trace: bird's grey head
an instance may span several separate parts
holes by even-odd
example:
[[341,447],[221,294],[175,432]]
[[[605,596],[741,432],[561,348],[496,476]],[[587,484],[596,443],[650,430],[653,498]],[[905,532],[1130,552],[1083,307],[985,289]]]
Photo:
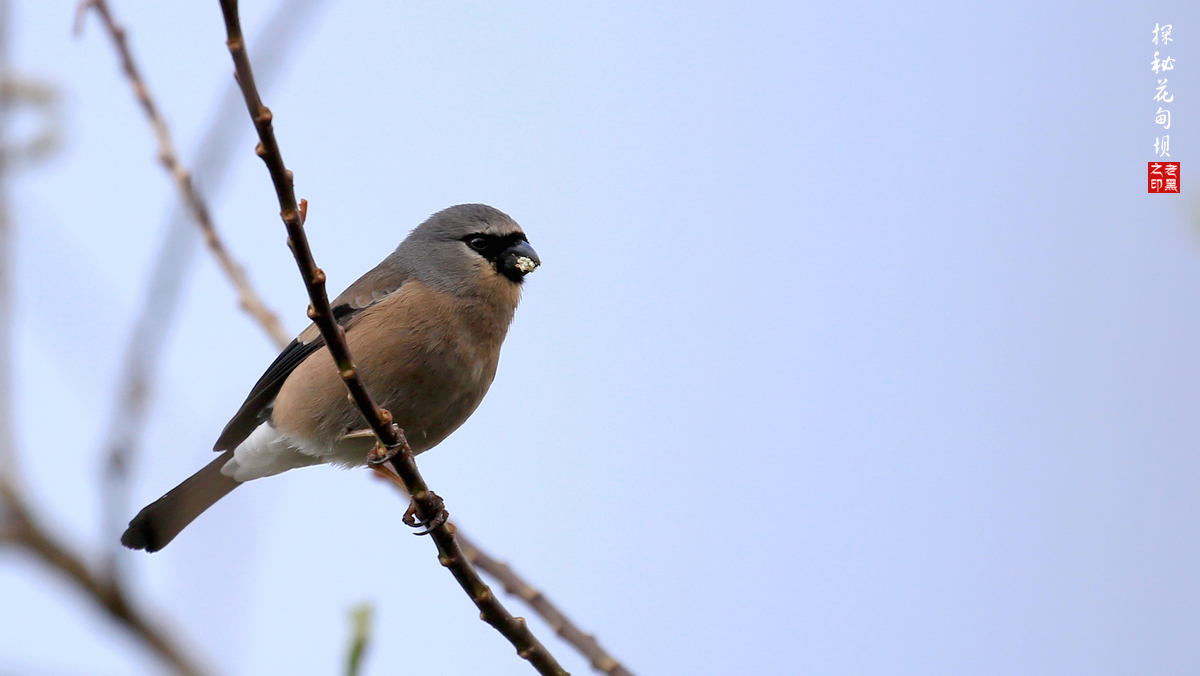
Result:
[[465,204],[447,208],[433,215],[409,234],[394,254],[414,276],[430,286],[451,293],[468,293],[478,290],[481,282],[503,278],[504,283],[521,284],[525,275],[540,266],[540,259],[529,243],[520,226],[506,214],[490,206],[481,204]]

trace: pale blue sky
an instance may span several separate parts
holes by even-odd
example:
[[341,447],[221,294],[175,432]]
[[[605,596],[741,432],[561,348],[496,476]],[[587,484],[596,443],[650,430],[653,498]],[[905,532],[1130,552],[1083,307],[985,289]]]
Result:
[[[1199,563],[1200,254],[1193,149],[1199,141],[1200,12],[1190,3],[906,3],[420,3],[331,2],[303,27],[304,43],[267,101],[300,196],[310,200],[309,237],[334,293],[372,266],[426,215],[457,202],[487,201],[520,221],[546,264],[530,278],[491,393],[470,422],[420,464],[463,528],[534,581],[638,674],[1192,674],[1200,662]],[[96,470],[122,347],[174,195],[106,40],[93,21],[81,40],[71,39],[72,3],[16,2],[15,61],[21,72],[53,81],[64,93],[66,146],[56,161],[22,175],[13,186],[18,239],[19,436],[30,487],[64,534],[101,551]],[[142,592],[221,674],[338,673],[351,604],[374,601],[380,622],[366,673],[531,674],[399,518],[404,505],[365,473],[313,468],[252,484],[220,503],[160,555],[128,555]],[[140,506],[209,460],[212,441],[274,354],[205,255],[199,258],[169,351],[134,495]],[[0,672],[59,674],[159,673],[158,665],[63,584],[7,552],[0,555]],[[187,157],[231,76],[217,4],[111,0]],[[303,328],[305,302],[267,177],[248,140],[214,212],[230,246],[291,330]],[[1174,23],[1172,158],[1184,166],[1182,196],[1145,195],[1145,163],[1154,158],[1153,24]],[[575,674],[589,669],[539,622],[533,626]],[[250,36],[274,3],[242,0]]]

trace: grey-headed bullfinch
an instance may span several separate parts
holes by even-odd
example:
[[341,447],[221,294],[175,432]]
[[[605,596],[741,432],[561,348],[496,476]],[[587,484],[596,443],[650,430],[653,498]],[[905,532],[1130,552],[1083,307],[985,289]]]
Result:
[[[435,447],[467,419],[484,398],[496,372],[502,344],[519,301],[523,278],[541,264],[520,226],[507,215],[487,205],[469,204],[446,208],[415,228],[393,253],[351,285],[330,304],[336,319],[345,330],[352,357],[366,387],[405,432],[414,453]],[[127,547],[154,552],[162,548],[201,513],[242,483],[304,466],[326,463],[346,467],[363,466],[376,440],[351,400],[315,325],[310,325],[277,356],[214,444],[219,457],[136,515],[120,540]]]

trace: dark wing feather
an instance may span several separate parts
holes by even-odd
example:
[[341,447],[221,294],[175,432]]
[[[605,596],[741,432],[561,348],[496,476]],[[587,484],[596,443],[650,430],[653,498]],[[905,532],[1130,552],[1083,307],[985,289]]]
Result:
[[262,421],[260,414],[266,412],[288,376],[309,355],[324,345],[324,339],[319,335],[308,344],[295,339],[283,350],[257,382],[240,408],[223,430],[214,447],[216,451],[234,450]]
[[[270,415],[270,408],[277,394],[292,371],[310,355],[326,344],[315,325],[311,325],[282,351],[254,386],[243,404],[226,426],[214,446],[215,451],[233,450]],[[351,330],[357,318],[364,310],[399,288],[409,278],[405,269],[397,264],[394,254],[360,278],[333,301],[332,308],[336,320],[347,331]]]

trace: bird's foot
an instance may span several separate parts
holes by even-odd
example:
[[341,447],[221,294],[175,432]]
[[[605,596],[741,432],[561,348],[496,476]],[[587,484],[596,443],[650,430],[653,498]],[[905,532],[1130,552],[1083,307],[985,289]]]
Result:
[[395,448],[388,448],[381,442],[377,442],[367,456],[366,463],[371,467],[379,467],[385,464],[398,454],[403,446],[398,446]]
[[417,515],[417,501],[413,499],[403,518],[403,522],[413,528],[423,528],[423,530],[413,534],[418,535],[426,535],[446,523],[448,519],[448,513],[441,498],[430,490],[429,495],[435,505],[435,515],[427,522],[420,520]]

